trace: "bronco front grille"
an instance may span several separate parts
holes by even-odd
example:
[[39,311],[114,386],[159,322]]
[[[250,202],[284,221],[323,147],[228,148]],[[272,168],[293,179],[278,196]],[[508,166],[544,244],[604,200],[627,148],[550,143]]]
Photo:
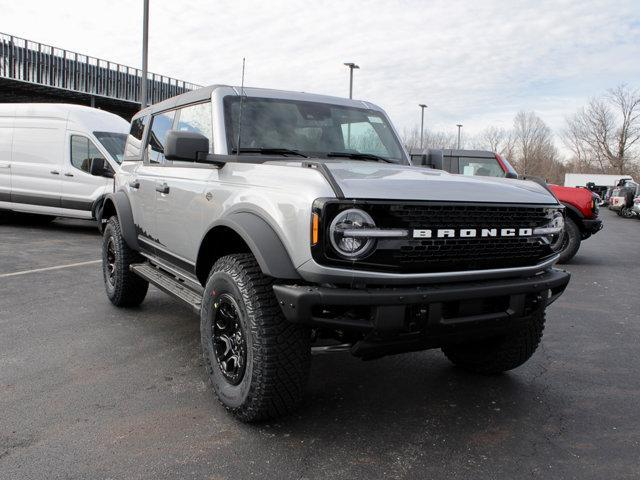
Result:
[[[379,239],[374,252],[367,258],[357,261],[342,260],[325,241],[322,250],[322,263],[345,266],[356,269],[389,271],[401,273],[428,273],[485,269],[522,267],[534,265],[553,255],[551,248],[538,237],[498,237],[485,238],[425,238]],[[549,221],[547,217],[548,206],[534,206],[479,204],[457,204],[364,202],[356,206],[370,213],[378,228],[405,229],[431,229],[534,228],[546,225]],[[353,204],[328,203],[324,206],[323,223],[330,221],[341,208],[353,208]],[[320,252],[317,248],[313,256],[318,261]],[[322,230],[327,233],[328,225]]]

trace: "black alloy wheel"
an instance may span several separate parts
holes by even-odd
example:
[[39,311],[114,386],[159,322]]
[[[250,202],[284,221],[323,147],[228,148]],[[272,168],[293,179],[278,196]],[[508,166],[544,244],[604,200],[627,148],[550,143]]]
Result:
[[116,257],[115,246],[113,237],[109,237],[107,242],[106,251],[106,273],[106,279],[111,286],[115,286],[116,262]]
[[216,361],[225,379],[232,385],[239,385],[244,375],[247,359],[247,344],[245,334],[240,319],[241,311],[235,299],[230,294],[226,293],[220,296],[214,307],[212,337]]

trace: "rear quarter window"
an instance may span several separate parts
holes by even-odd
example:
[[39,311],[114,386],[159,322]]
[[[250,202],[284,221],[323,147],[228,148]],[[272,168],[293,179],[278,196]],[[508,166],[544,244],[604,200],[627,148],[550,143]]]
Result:
[[132,121],[130,131],[126,141],[124,153],[124,161],[138,161],[142,160],[142,142],[145,129],[149,121],[149,115],[143,117],[139,117]]

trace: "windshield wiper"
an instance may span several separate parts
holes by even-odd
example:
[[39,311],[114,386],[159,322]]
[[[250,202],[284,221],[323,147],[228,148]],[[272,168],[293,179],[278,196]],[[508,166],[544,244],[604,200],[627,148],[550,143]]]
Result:
[[384,157],[372,154],[355,152],[331,152],[327,154],[326,153],[326,157],[343,157],[352,159],[357,160],[369,160],[380,161],[388,163],[396,163],[389,159]]
[[239,148],[233,148],[231,153],[255,153],[266,154],[285,155],[283,156],[290,155],[298,156],[308,158],[308,156],[304,154],[297,150],[290,149],[284,148],[277,148],[255,147],[243,147]]

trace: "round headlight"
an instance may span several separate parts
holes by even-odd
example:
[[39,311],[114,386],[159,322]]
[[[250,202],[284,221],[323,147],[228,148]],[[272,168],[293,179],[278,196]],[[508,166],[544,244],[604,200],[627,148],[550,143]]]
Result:
[[330,240],[333,247],[339,255],[352,259],[362,257],[371,251],[375,243],[374,239],[364,236],[357,236],[357,230],[375,228],[375,223],[369,214],[362,210],[354,208],[342,211],[335,217],[330,226]]

